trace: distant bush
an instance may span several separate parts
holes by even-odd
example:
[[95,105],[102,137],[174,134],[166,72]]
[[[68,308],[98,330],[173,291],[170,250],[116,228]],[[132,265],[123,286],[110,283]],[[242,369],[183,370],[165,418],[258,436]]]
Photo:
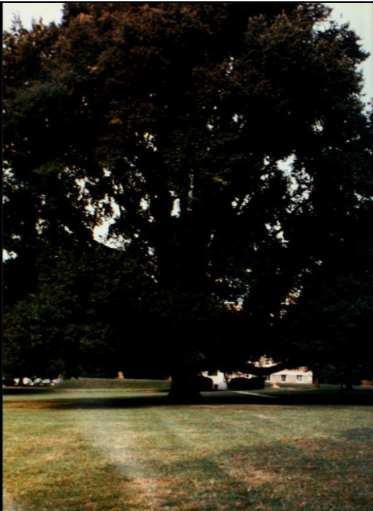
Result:
[[263,389],[265,385],[265,379],[260,377],[247,378],[243,377],[238,377],[230,380],[227,387],[231,390],[254,390]]
[[3,378],[3,386],[15,386],[15,384],[14,379],[7,378]]
[[198,376],[197,380],[198,390],[201,391],[208,391],[213,390],[213,380],[210,378],[202,376]]

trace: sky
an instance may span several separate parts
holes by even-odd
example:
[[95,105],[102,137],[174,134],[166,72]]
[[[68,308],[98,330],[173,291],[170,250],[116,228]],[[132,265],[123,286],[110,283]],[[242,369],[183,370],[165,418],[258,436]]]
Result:
[[[332,16],[337,23],[350,23],[350,27],[360,36],[363,48],[372,54],[364,64],[362,69],[365,81],[365,86],[364,91],[368,102],[373,96],[373,2],[369,2],[338,3],[325,3],[333,9]],[[60,21],[62,13],[62,3],[42,2],[37,3],[31,2],[5,2],[3,5],[3,28],[9,30],[14,14],[18,14],[26,28],[30,28],[32,19],[39,20],[40,16],[46,24],[54,21],[58,23]]]

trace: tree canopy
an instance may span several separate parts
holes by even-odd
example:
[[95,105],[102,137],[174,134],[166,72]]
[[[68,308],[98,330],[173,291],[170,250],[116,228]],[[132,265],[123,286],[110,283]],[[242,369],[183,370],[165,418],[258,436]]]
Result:
[[[357,263],[364,268],[368,224],[372,211],[372,170],[371,124],[361,99],[362,77],[358,67],[367,55],[361,49],[358,36],[345,25],[340,26],[328,21],[329,9],[319,3],[267,2],[137,3],[70,3],[66,3],[60,26],[35,23],[30,32],[17,24],[4,38],[5,249],[19,256],[11,263],[18,268],[24,286],[12,303],[40,289],[37,260],[42,250],[54,255],[65,249],[92,253],[94,228],[110,218],[109,238],[127,258],[142,262],[137,266],[152,284],[146,299],[146,316],[155,331],[139,340],[144,345],[158,343],[159,357],[173,374],[204,364],[241,364],[262,353],[291,356],[288,344],[294,333],[306,353],[316,340],[311,336],[297,337],[306,323],[319,317],[313,305],[331,307],[340,285],[346,294],[347,309],[359,290],[349,292],[342,279],[353,281]],[[323,284],[329,275],[332,292],[323,294]],[[303,310],[308,320],[298,328],[300,315],[292,312]],[[328,337],[322,341],[323,349],[330,346]],[[364,291],[371,301],[371,284]]]

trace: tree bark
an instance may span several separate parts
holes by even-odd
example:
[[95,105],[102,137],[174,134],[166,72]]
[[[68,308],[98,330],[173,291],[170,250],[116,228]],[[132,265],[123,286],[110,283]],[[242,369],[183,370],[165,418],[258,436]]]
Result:
[[312,367],[313,375],[313,384],[316,389],[320,389],[320,371],[319,366],[314,366]]

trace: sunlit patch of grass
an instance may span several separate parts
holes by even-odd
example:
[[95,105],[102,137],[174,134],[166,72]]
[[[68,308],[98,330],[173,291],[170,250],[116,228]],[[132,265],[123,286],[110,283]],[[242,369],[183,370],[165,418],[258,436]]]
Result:
[[130,510],[217,511],[241,509],[292,511],[371,511],[373,499],[373,411],[372,407],[247,405],[241,404],[186,406],[157,406],[90,409],[54,409],[46,402],[38,402],[39,408],[6,408],[4,427],[4,483],[6,489],[22,510],[33,511]]
[[123,474],[119,477],[116,468],[89,443],[75,426],[73,417],[60,415],[52,412],[9,410],[4,419],[4,487],[22,509],[76,511],[92,509],[105,511],[109,509],[116,509],[119,503],[125,510],[128,479]]

